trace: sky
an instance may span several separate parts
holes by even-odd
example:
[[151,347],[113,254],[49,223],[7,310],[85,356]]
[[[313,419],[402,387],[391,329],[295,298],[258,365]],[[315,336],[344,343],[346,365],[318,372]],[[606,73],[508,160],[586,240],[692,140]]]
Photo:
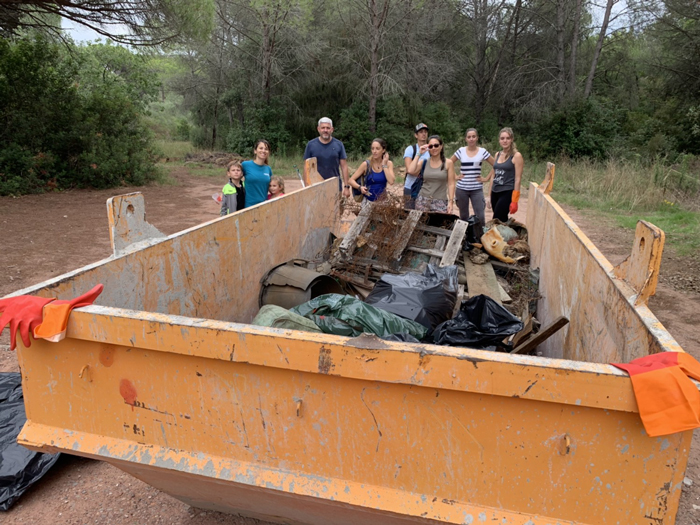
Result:
[[[91,29],[63,18],[62,21],[62,26],[70,35],[76,43],[90,42],[98,39],[103,41],[107,39]],[[124,32],[126,32],[126,27],[124,27]]]

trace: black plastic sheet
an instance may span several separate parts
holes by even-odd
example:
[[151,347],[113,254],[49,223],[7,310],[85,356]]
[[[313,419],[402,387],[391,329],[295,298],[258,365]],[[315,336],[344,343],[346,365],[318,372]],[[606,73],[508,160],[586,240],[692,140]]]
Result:
[[19,373],[0,373],[0,510],[7,511],[27,489],[41,478],[53,465],[58,459],[61,454],[45,454],[31,451],[17,443],[17,438],[26,420],[21,383],[21,377]]
[[441,323],[451,318],[454,310],[457,295],[458,281],[457,267],[453,265],[441,268],[429,264],[422,274],[411,272],[400,275],[385,274],[375,285],[369,296],[365,299],[365,303],[419,323],[431,330]]
[[486,295],[478,295],[462,303],[460,310],[455,318],[441,324],[433,331],[433,343],[441,345],[466,346],[481,349],[496,345],[503,346],[502,342],[505,338],[522,330],[524,325],[519,319],[502,306]]

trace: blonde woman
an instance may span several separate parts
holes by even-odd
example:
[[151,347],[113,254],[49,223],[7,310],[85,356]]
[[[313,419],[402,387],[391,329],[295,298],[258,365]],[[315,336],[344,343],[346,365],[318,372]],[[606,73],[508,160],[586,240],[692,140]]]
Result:
[[493,210],[493,216],[503,222],[508,221],[508,215],[517,213],[524,162],[522,155],[518,151],[514,139],[512,128],[506,127],[499,132],[499,143],[502,149],[495,156],[493,167],[486,180],[493,178],[490,196],[490,205]]

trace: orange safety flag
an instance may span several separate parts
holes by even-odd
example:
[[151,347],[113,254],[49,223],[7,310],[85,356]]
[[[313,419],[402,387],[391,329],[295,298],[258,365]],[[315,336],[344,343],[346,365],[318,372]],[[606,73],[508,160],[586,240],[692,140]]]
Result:
[[43,308],[43,320],[41,324],[34,329],[33,334],[35,338],[42,338],[54,342],[60,341],[65,337],[69,315],[72,309],[93,304],[93,303],[103,290],[104,286],[99,284],[88,292],[76,298],[69,301],[63,300],[56,300],[46,304]]
[[627,372],[630,376],[643,425],[648,435],[654,437],[690,430],[700,427],[700,394],[698,388],[688,376],[700,381],[700,363],[687,353],[679,352],[663,352],[636,359],[627,364],[610,363]]

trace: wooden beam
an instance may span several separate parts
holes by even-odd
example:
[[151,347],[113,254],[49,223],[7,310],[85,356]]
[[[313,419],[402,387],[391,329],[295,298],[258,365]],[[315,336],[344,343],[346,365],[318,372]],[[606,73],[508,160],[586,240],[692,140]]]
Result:
[[342,256],[351,256],[355,248],[356,248],[358,236],[364,231],[371,217],[371,214],[373,210],[373,203],[364,206],[353,223],[348,233],[339,246],[339,251]]
[[538,333],[512,350],[510,354],[526,353],[532,350],[551,336],[563,327],[567,325],[569,321],[566,317],[560,316],[552,323],[544,328]]
[[468,256],[465,253],[464,261],[467,283],[467,290],[469,298],[482,294],[490,297],[499,304],[502,304],[499,287],[494,270],[490,263],[480,265],[472,263]]
[[412,210],[409,214],[407,219],[403,223],[401,229],[398,234],[400,240],[393,254],[393,259],[400,260],[401,257],[417,225],[423,214],[420,210]]
[[457,220],[454,225],[453,229],[446,246],[444,254],[440,262],[440,267],[448,266],[454,264],[459,254],[462,250],[463,241],[467,231],[468,223],[465,221]]
[[444,256],[444,249],[447,242],[447,238],[443,236],[438,236],[435,243],[434,251],[437,255],[432,255],[429,261],[430,264],[435,265],[439,264],[439,263]]

